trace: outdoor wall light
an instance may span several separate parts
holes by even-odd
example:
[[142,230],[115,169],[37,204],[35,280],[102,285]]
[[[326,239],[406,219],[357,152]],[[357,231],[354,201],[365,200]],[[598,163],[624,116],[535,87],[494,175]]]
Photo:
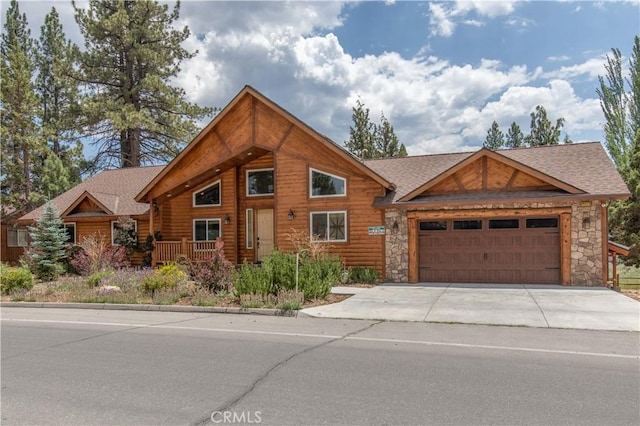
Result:
[[590,226],[590,219],[589,217],[585,217],[584,219],[583,217],[582,226],[583,230],[588,230]]
[[227,214],[224,219],[224,223],[227,225],[229,225],[231,221],[231,219],[229,215]]
[[295,218],[295,214],[293,210],[291,208],[288,213],[288,218],[290,221],[294,219]]
[[392,226],[392,229],[393,233],[397,233],[399,230],[399,225],[397,220],[395,220]]

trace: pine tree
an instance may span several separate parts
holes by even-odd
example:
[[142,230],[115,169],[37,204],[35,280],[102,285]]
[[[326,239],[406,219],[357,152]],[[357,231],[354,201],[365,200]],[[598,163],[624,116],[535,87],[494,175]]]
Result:
[[376,149],[376,157],[381,158],[402,157],[407,156],[406,149],[403,144],[400,144],[398,138],[395,133],[392,125],[382,112],[379,125],[374,125],[374,145]]
[[521,130],[519,125],[514,121],[511,125],[505,137],[505,141],[504,145],[508,148],[518,148],[524,146],[524,136]]
[[[80,127],[78,122],[79,108],[79,93],[78,82],[72,78],[74,67],[74,61],[78,54],[77,47],[67,40],[56,9],[52,8],[45,18],[45,23],[41,28],[41,33],[36,54],[36,59],[38,74],[36,81],[36,91],[39,99],[41,114],[41,131],[48,144],[49,149],[62,160],[62,164],[68,171],[67,187],[60,187],[63,192],[80,182],[81,171],[79,167],[85,163],[78,131]],[[59,194],[47,194],[52,197]]]
[[492,124],[490,129],[487,131],[487,135],[483,144],[484,147],[492,150],[496,150],[501,148],[505,145],[503,132],[500,129],[498,123],[494,120]]
[[47,202],[42,215],[34,227],[29,227],[29,232],[31,240],[31,244],[27,254],[27,261],[32,272],[39,278],[43,280],[54,280],[64,271],[64,267],[61,262],[67,255],[66,250],[68,246],[67,240],[68,236],[63,226],[63,223],[59,216],[59,213],[53,204]]
[[345,141],[345,146],[348,151],[356,155],[362,159],[369,159],[377,157],[377,152],[374,140],[375,125],[370,121],[369,114],[369,109],[364,106],[359,98],[356,102],[356,107],[352,107],[352,115],[353,125],[350,129],[350,136],[349,140]]
[[44,162],[44,166],[42,172],[41,191],[49,200],[61,194],[66,191],[71,187],[69,175],[69,170],[63,163],[63,162],[54,152],[50,151]]
[[78,77],[86,84],[89,96],[84,105],[84,115],[99,152],[96,162],[103,165],[118,162],[121,167],[133,167],[156,162],[165,162],[173,158],[197,130],[196,121],[210,114],[211,110],[187,102],[184,90],[172,86],[168,83],[179,73],[181,61],[195,56],[180,45],[191,35],[187,27],[177,31],[173,26],[179,18],[180,2],[169,12],[168,5],[149,0],[126,0],[114,1],[90,0],[86,10],[75,6],[76,20],[85,39],[85,51],[80,56],[81,73]]
[[564,118],[558,118],[554,126],[548,118],[546,110],[542,105],[538,105],[530,115],[531,119],[531,125],[530,134],[525,137],[525,141],[528,146],[535,146],[558,145],[560,141],[561,130],[564,125]]
[[34,161],[47,149],[39,134],[36,122],[38,115],[38,103],[32,82],[34,77],[33,56],[33,44],[25,15],[20,13],[17,1],[12,0],[6,14],[6,21],[0,44],[0,49],[2,57],[0,73],[0,96],[0,137],[3,146],[0,156],[0,165],[2,172],[1,202],[3,206],[10,206],[17,210],[28,211],[38,204],[41,198],[34,185],[38,175],[38,162]]

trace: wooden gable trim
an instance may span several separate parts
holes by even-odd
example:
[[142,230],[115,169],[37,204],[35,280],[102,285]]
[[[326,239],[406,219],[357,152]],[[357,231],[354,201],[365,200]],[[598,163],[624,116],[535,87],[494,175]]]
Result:
[[[425,192],[444,180],[450,177],[455,180],[454,174],[465,167],[480,159],[483,161],[483,186],[487,185],[485,176],[487,165],[486,159],[489,158],[512,167],[518,172],[524,172],[570,194],[585,194],[585,191],[578,188],[507,157],[499,153],[490,150],[486,148],[481,148],[480,150],[469,156],[422,185],[418,187],[397,201],[409,201]],[[457,185],[461,184],[456,180]]]
[[[352,164],[359,170],[384,187],[390,189],[396,188],[393,184],[385,179],[363,164],[353,156],[288,112],[250,86],[245,86],[217,116],[204,128],[199,133],[185,148],[179,155],[177,155],[134,199],[139,202],[146,202],[145,198],[154,186],[161,180],[191,151],[198,145],[203,138],[213,131],[215,132],[216,125],[222,121],[238,102],[246,96],[252,96],[252,127],[253,137],[252,144],[256,147],[255,134],[256,129],[255,116],[255,107],[258,100],[289,121],[292,125],[297,126],[306,133],[317,140],[334,153],[345,159]],[[219,140],[223,141],[220,136],[216,134]]]
[[92,194],[85,190],[63,213],[62,211],[61,217],[64,217],[68,215],[86,199],[88,199],[94,203],[108,215],[114,215],[114,213],[109,209],[95,197]]

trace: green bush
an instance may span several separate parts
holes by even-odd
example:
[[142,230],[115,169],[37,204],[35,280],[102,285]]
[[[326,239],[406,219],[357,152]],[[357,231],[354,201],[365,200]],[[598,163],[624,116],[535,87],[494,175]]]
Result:
[[161,267],[154,272],[158,275],[165,276],[169,276],[179,278],[183,278],[186,274],[176,263],[170,262]]
[[302,259],[299,271],[299,290],[303,292],[306,299],[319,298],[324,298],[330,293],[331,287],[340,281],[343,269],[341,260],[337,257],[328,255],[324,255],[315,260],[304,258]]
[[101,272],[96,272],[91,275],[87,278],[87,284],[91,287],[95,287],[99,286],[104,279],[113,275],[115,273],[112,271],[99,271]]
[[372,268],[362,267],[354,267],[349,269],[349,282],[353,283],[368,284],[372,284],[377,283],[380,277],[376,269]]
[[254,294],[266,295],[272,292],[272,278],[270,269],[248,264],[245,259],[245,261],[238,272],[234,273],[233,282],[237,295]]
[[264,268],[270,272],[273,286],[273,290],[277,293],[278,290],[283,289],[290,290],[295,288],[296,270],[296,254],[281,252],[276,250],[267,256],[263,258],[262,265]]
[[21,290],[29,291],[33,288],[34,282],[34,278],[30,271],[24,268],[17,268],[7,267],[3,265],[0,269],[0,288],[2,294],[9,294]]
[[154,293],[160,290],[171,289],[176,288],[179,282],[178,278],[174,276],[166,275],[152,274],[154,275],[148,275],[143,279],[142,283],[141,288],[146,292]]

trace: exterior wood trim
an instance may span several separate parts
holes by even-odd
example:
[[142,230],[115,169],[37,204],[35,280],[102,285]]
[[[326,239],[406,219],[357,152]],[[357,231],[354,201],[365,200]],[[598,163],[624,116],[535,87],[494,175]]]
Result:
[[482,169],[483,167],[482,176],[482,186],[483,190],[486,190],[488,185],[488,169],[487,171],[488,165],[487,156],[483,156],[482,159]]
[[408,219],[416,220],[441,219],[474,218],[510,217],[517,216],[521,217],[528,216],[555,216],[563,214],[571,214],[571,207],[555,207],[551,208],[526,208],[516,209],[512,208],[506,209],[469,209],[447,210],[425,211],[411,211],[407,213]]
[[417,283],[419,274],[418,249],[418,234],[417,229],[418,219],[416,218],[408,217],[407,221],[408,243],[408,279],[409,283]]
[[84,191],[65,211],[61,213],[61,217],[64,217],[71,213],[74,209],[86,199],[88,199],[94,203],[108,215],[114,215],[114,213],[103,204],[95,198],[92,194],[87,191]]
[[291,133],[295,126],[293,124],[291,122],[288,128],[285,132],[283,136],[279,142],[278,142],[276,150],[279,150],[284,143],[287,139]]
[[601,227],[602,261],[602,281],[603,285],[607,285],[609,274],[609,267],[608,256],[609,252],[608,235],[608,213],[606,204],[602,200],[601,205]]
[[571,212],[565,212],[560,215],[560,225],[561,251],[561,284],[567,286],[571,285]]
[[218,131],[214,128],[212,132],[214,136],[226,150],[227,156],[231,156],[232,152],[232,151],[224,137],[220,135]]
[[[531,175],[553,186],[563,190],[571,194],[584,194],[584,191],[541,172],[496,152],[490,150],[486,148],[483,148],[459,162],[444,172],[415,189],[400,199],[398,201],[409,201],[425,192],[430,188],[441,182],[466,166],[483,157],[488,157]],[[483,180],[483,184],[487,181]]]

